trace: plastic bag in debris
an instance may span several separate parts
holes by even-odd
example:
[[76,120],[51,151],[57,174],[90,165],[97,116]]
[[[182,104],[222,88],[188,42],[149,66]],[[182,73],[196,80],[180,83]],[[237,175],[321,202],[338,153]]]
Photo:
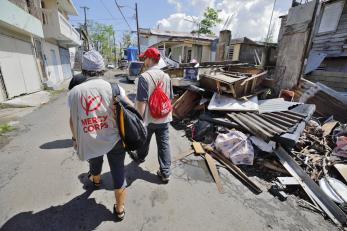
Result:
[[196,141],[205,141],[205,138],[208,137],[209,134],[213,133],[214,129],[213,125],[210,123],[206,121],[198,120],[194,125],[192,128],[192,139]]
[[94,50],[92,50],[83,54],[82,67],[83,70],[90,71],[102,71],[105,67],[105,66],[103,58],[99,52]]
[[338,156],[342,157],[347,158],[347,136],[338,136],[337,139],[336,143],[336,147],[334,149],[332,154],[336,156]]
[[254,151],[253,147],[251,143],[246,135],[239,131],[229,131],[228,133],[224,134],[219,134],[216,139],[215,141],[215,145],[218,151],[219,151],[233,162],[234,164],[239,165],[253,165],[254,155]]

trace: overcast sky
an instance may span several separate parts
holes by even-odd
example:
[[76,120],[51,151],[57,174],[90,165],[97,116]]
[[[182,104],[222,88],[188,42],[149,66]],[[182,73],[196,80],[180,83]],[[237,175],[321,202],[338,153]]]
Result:
[[[185,31],[189,32],[196,29],[197,25],[184,19],[192,19],[201,20],[205,9],[208,5],[218,10],[222,23],[212,29],[217,33],[222,28],[228,17],[232,18],[229,28],[232,32],[233,38],[246,36],[255,40],[261,40],[266,36],[274,0],[137,0],[140,26],[142,28],[159,28],[163,30]],[[136,31],[136,25],[134,15],[134,6],[136,1],[132,0],[117,0],[118,3],[123,6],[122,9],[129,24],[130,28],[126,24],[116,6],[114,0],[73,0],[75,6],[79,13],[79,16],[70,17],[70,22],[76,26],[78,22],[82,23],[84,18],[81,6],[87,6],[90,8],[87,12],[88,18],[102,23],[113,25],[117,35],[117,41],[120,41],[123,31],[128,30]],[[274,35],[276,41],[280,23],[279,16],[287,13],[292,0],[277,0],[273,17]]]

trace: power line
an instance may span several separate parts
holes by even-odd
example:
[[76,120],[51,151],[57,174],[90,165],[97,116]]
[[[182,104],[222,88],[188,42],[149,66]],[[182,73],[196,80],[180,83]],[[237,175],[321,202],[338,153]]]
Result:
[[[87,20],[91,21],[89,20],[100,21],[105,21],[112,20],[119,21],[124,19],[122,18],[90,18]],[[68,19],[71,21],[84,21],[84,19]]]
[[105,9],[109,14],[111,17],[112,18],[116,20],[116,18],[114,18],[114,17],[107,7],[106,6],[104,2],[102,1],[104,0],[100,0],[100,1]]
[[130,30],[131,32],[132,30],[130,24],[129,24],[124,15],[120,7],[117,2],[117,0],[114,0],[116,5],[122,16],[124,20],[128,26]]

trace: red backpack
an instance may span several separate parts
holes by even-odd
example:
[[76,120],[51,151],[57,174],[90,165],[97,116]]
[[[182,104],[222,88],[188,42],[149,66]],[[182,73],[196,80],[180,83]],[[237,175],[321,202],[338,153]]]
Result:
[[164,84],[162,80],[161,80],[157,83],[156,84],[152,76],[148,73],[150,76],[155,86],[154,90],[150,96],[149,101],[149,110],[151,114],[152,117],[156,119],[160,119],[166,117],[172,110],[172,106],[171,102],[169,98],[162,89],[162,88]]

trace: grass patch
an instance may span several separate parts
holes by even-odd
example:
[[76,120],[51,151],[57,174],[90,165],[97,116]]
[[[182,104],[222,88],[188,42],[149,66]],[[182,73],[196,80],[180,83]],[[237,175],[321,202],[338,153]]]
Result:
[[12,105],[8,104],[0,103],[0,111],[1,109],[14,108],[26,108],[31,106],[17,105]]
[[55,96],[59,95],[67,90],[65,89],[59,89],[57,90],[47,90],[50,94],[51,96]]
[[15,130],[16,129],[12,126],[8,124],[0,124],[0,135],[2,135],[8,132]]

